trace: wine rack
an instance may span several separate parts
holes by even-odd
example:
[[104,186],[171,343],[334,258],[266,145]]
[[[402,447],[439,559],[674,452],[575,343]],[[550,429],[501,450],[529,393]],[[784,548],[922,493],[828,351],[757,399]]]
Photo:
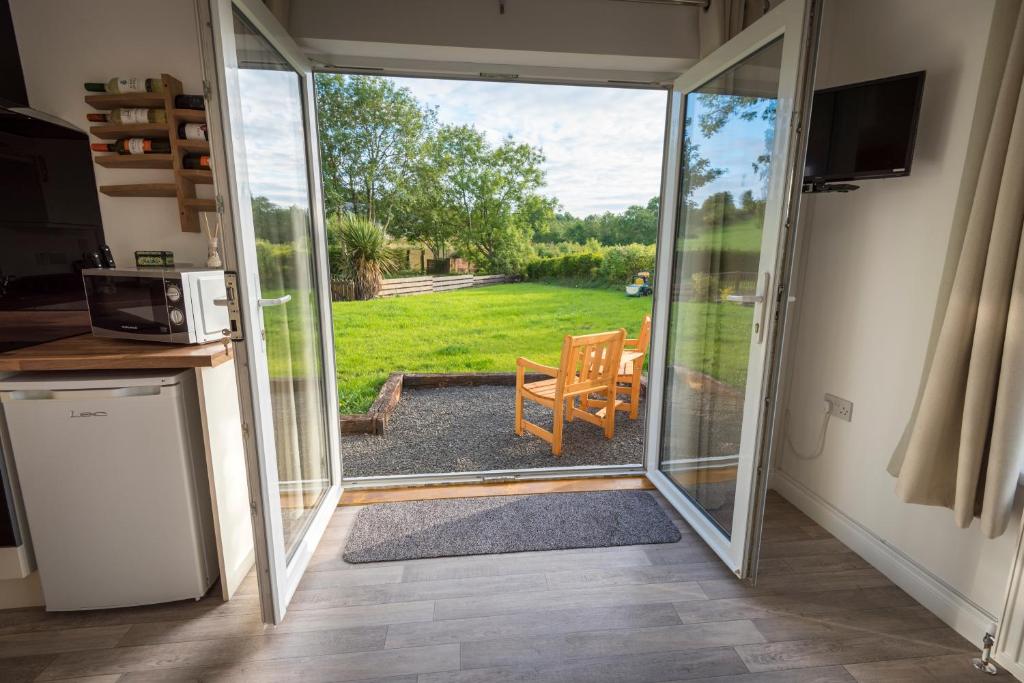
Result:
[[85,102],[96,110],[109,110],[121,107],[163,108],[166,113],[167,123],[114,124],[108,123],[91,126],[89,131],[94,137],[110,141],[130,137],[162,138],[170,141],[171,153],[165,154],[124,155],[114,153],[98,154],[94,157],[95,163],[106,168],[130,170],[137,169],[167,169],[172,171],[173,182],[153,182],[129,184],[101,185],[99,191],[111,197],[176,197],[182,232],[200,232],[199,212],[216,212],[216,200],[197,197],[196,186],[213,184],[212,171],[204,169],[185,169],[181,162],[186,153],[210,153],[209,141],[179,139],[178,128],[181,123],[207,123],[205,110],[179,109],[175,108],[175,97],[182,93],[181,81],[167,74],[162,74],[163,93],[93,94],[85,96]]

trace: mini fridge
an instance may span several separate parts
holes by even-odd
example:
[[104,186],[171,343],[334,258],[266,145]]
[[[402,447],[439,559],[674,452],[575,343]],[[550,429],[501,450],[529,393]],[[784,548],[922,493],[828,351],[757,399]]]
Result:
[[202,597],[217,578],[218,570],[209,487],[194,372],[190,371],[24,373],[0,379],[0,406],[27,520],[28,532],[40,575],[47,610],[79,610],[131,606]]

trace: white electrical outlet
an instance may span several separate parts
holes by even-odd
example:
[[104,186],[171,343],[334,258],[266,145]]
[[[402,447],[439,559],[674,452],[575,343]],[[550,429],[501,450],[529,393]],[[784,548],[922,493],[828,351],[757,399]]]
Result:
[[853,402],[834,395],[825,393],[825,401],[830,405],[829,414],[848,422],[852,422]]

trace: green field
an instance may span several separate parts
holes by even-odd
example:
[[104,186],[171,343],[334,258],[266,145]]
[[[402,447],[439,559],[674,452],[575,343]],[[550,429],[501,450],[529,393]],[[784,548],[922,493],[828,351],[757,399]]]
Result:
[[720,229],[710,230],[693,237],[686,238],[684,242],[687,249],[697,250],[714,249],[726,251],[745,252],[761,252],[762,223],[759,218],[737,222]]
[[[516,357],[525,356],[542,363],[557,364],[564,335],[612,330],[624,326],[631,337],[637,334],[643,316],[650,312],[651,298],[628,298],[620,291],[520,283],[398,298],[333,303],[333,310],[340,407],[342,413],[366,412],[390,372],[514,372]],[[699,368],[725,382],[739,386],[745,377],[751,309],[729,304],[684,303],[676,310],[684,315],[682,335],[676,342],[683,363],[693,368]],[[704,345],[709,328],[718,329],[722,347]]]

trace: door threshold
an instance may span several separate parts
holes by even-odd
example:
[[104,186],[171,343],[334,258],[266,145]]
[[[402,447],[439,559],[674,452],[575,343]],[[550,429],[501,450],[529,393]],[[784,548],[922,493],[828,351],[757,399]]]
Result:
[[338,507],[407,501],[497,496],[620,490],[654,490],[654,485],[642,474],[621,476],[584,476],[560,478],[510,481],[489,481],[470,483],[431,484],[425,485],[351,489],[345,488]]

